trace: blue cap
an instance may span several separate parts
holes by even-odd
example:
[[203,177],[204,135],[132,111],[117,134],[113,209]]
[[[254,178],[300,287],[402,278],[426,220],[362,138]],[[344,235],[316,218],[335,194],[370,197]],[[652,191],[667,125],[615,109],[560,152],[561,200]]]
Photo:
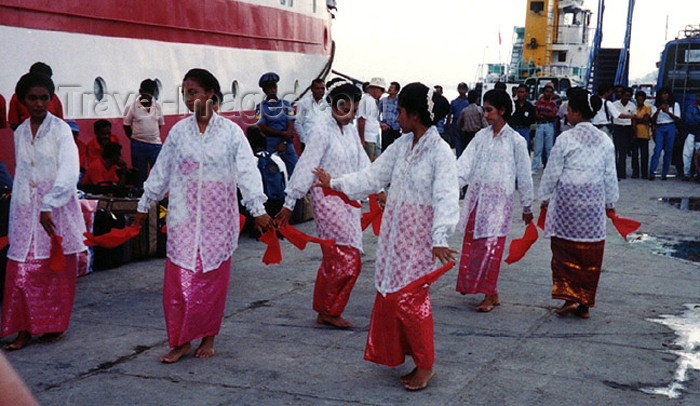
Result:
[[259,87],[263,88],[263,85],[267,82],[272,82],[276,84],[280,79],[279,75],[273,72],[269,72],[262,75],[259,80]]
[[66,120],[66,122],[69,126],[70,127],[72,132],[78,132],[80,131],[79,126],[77,122],[73,120]]

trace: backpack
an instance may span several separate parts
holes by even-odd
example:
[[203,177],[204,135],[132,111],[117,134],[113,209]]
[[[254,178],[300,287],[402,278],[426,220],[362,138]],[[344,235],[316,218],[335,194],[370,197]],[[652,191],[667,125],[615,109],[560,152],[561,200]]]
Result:
[[255,154],[258,159],[258,163],[257,165],[262,177],[264,193],[270,200],[283,200],[285,197],[285,183],[284,176],[277,164],[272,158],[270,153],[266,151],[262,151]]

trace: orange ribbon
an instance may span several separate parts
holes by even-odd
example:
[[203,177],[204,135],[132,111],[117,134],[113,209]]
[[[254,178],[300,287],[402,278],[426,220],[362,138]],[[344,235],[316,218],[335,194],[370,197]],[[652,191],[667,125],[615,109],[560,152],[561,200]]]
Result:
[[346,194],[342,192],[331,189],[330,188],[322,187],[323,192],[325,197],[326,196],[336,196],[340,198],[341,198],[341,200],[347,204],[351,205],[352,207],[361,208],[362,204],[359,202],[350,200]]
[[325,240],[313,237],[300,231],[289,224],[284,224],[277,229],[271,227],[260,237],[260,241],[266,244],[267,248],[261,261],[266,264],[276,264],[280,263],[282,259],[280,243],[277,237],[278,230],[286,239],[300,250],[304,250],[309,242],[316,243],[323,246],[330,247],[335,244],[335,240]]
[[526,227],[523,237],[519,239],[512,240],[509,249],[509,254],[505,261],[507,264],[511,264],[520,260],[535,242],[538,238],[538,233],[536,227],[532,221]]

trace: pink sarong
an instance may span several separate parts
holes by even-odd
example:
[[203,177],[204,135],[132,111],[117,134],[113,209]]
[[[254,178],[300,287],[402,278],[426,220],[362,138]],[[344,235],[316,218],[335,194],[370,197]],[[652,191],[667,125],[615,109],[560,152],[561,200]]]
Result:
[[218,335],[222,322],[230,274],[231,262],[230,257],[214,270],[204,273],[200,256],[197,255],[196,267],[194,272],[178,266],[166,259],[163,303],[170,348],[183,345],[197,338]]
[[483,293],[488,295],[497,293],[497,282],[500,269],[500,265],[505,246],[506,237],[489,237],[477,239],[473,238],[474,230],[476,207],[470,214],[465,231],[456,290],[463,294],[468,294]]
[[36,259],[32,248],[34,244],[30,242],[30,251],[23,263],[8,258],[2,312],[2,329],[0,335],[5,336],[21,331],[27,331],[31,334],[56,333],[67,331],[75,296],[78,263],[77,254],[71,254],[65,255],[65,268],[59,272],[52,271],[49,267],[50,259]]
[[361,258],[359,250],[353,247],[342,245],[335,245],[331,247],[321,246],[323,257],[318,271],[314,289],[313,309],[321,315],[334,316],[340,316],[347,304],[352,290],[361,271]]

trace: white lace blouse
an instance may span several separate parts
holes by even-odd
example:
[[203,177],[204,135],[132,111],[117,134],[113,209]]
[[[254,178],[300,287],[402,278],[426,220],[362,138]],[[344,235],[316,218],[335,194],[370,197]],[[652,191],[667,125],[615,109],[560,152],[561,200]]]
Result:
[[59,118],[48,113],[33,139],[29,119],[25,120],[16,130],[14,134],[16,161],[16,168],[10,205],[9,244],[8,258],[21,262],[26,260],[32,241],[34,256],[39,259],[49,258],[51,242],[49,237],[39,222],[41,211],[51,212],[56,228],[56,234],[64,238],[62,243],[65,254],[73,254],[86,249],[82,242],[85,225],[77,197],[77,185],[79,174],[79,155],[70,127]]
[[[285,207],[292,210],[297,200],[301,198],[309,191],[317,178],[311,171],[317,167],[322,168],[335,178],[364,169],[370,162],[361,144],[356,128],[352,125],[345,125],[342,133],[336,121],[329,112],[319,117],[319,120],[307,135],[306,147],[297,164],[286,190]],[[325,239],[334,239],[338,245],[349,245],[362,251],[362,231],[360,226],[361,210],[344,203],[338,196],[324,196],[320,188],[313,188],[311,196],[315,221],[319,237]]]
[[549,204],[545,224],[545,237],[553,236],[573,241],[590,242],[604,240],[606,235],[605,218],[605,208],[612,208],[619,197],[614,147],[608,136],[588,122],[583,122],[561,134],[552,150],[539,187],[539,198],[542,203]]
[[453,232],[458,220],[458,188],[454,154],[433,126],[421,137],[417,144],[413,146],[414,134],[405,134],[393,143],[372,163],[362,171],[332,179],[331,186],[346,193],[350,199],[359,199],[391,185],[381,225],[381,232],[378,240],[375,278],[375,287],[383,295],[398,291],[409,283],[432,271],[435,265],[432,259],[432,247],[448,247],[447,239]]
[[530,161],[525,139],[508,125],[506,124],[494,138],[492,125],[478,132],[457,161],[457,169],[460,188],[468,184],[459,224],[459,229],[464,231],[471,212],[476,208],[474,238],[481,238],[507,236],[510,232],[516,185],[516,181],[521,204],[525,213],[531,213],[531,206],[533,198],[533,183],[530,170]]
[[239,214],[237,196],[237,186],[242,191],[243,203],[254,217],[266,213],[263,204],[267,199],[263,192],[262,181],[255,158],[247,140],[239,126],[224,117],[214,114],[204,133],[200,134],[194,115],[181,120],[172,127],[155,164],[144,186],[144,193],[138,205],[139,212],[147,212],[151,201],[161,200],[169,192],[167,220],[168,229],[167,252],[168,258],[178,266],[194,271],[198,252],[201,258],[204,273],[213,270],[230,257],[237,246],[239,233]]

